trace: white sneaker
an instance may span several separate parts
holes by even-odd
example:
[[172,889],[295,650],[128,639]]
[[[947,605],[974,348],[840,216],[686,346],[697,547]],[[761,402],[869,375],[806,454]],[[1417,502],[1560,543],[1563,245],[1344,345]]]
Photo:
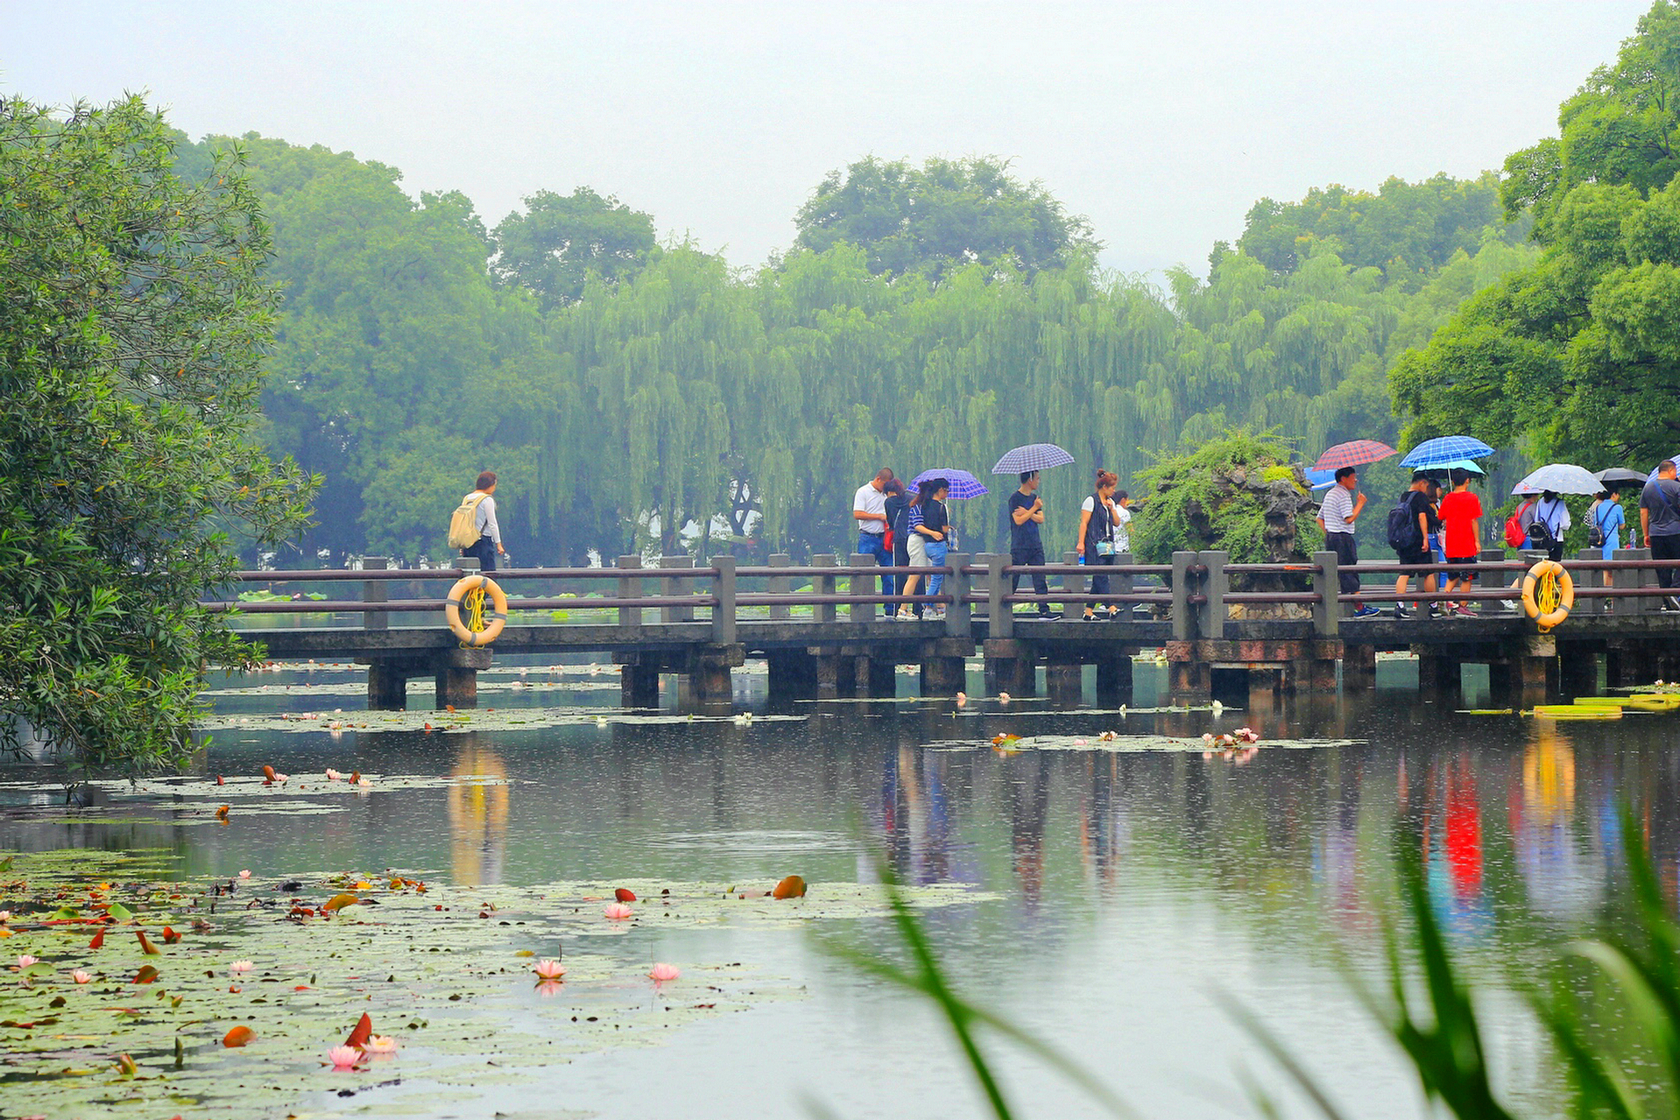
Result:
[[896,621],[916,621],[916,618],[912,611],[905,609],[900,609],[894,617]]

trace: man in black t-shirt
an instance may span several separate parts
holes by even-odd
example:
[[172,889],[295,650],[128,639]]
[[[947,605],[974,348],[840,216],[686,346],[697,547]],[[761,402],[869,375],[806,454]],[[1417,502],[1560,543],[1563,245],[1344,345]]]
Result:
[[[1642,492],[1640,503],[1641,530],[1653,560],[1680,560],[1680,489],[1675,461],[1665,459],[1658,465],[1658,477],[1647,482]],[[1673,567],[1657,568],[1658,585],[1666,589],[1680,588],[1680,571]],[[1680,610],[1680,599],[1670,595],[1662,598],[1658,609],[1665,611]]]
[[[1044,565],[1045,559],[1040,532],[1044,517],[1043,502],[1035,495],[1040,483],[1038,472],[1022,472],[1020,488],[1010,495],[1008,504],[1011,526],[1011,565]],[[1031,578],[1035,593],[1040,596],[1048,596],[1047,580],[1042,573],[1034,573]],[[1059,618],[1060,614],[1052,611],[1048,602],[1039,602],[1037,616],[1041,619]],[[1012,573],[1010,592],[1015,593],[1022,573]]]
[[[1414,473],[1410,487],[1401,504],[1417,528],[1416,544],[1408,549],[1396,550],[1399,563],[1406,565],[1425,565],[1434,562],[1428,547],[1429,534],[1439,530],[1439,522],[1427,493],[1430,483],[1428,475],[1420,471]],[[1405,595],[1408,585],[1409,573],[1401,573],[1396,580],[1396,595]],[[1437,586],[1435,573],[1429,573],[1424,576],[1423,585],[1425,592],[1433,593]],[[1398,619],[1407,617],[1404,603],[1397,601],[1395,605],[1395,615]],[[1427,610],[1432,618],[1437,610],[1432,602]]]

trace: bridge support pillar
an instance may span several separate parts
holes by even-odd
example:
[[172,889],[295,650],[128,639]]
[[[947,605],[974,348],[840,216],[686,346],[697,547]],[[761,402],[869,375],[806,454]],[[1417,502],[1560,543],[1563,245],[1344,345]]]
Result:
[[1083,662],[1052,660],[1046,666],[1046,684],[1049,701],[1056,707],[1074,708],[1079,706],[1082,699],[1083,677]]
[[987,639],[984,645],[985,685],[988,691],[994,694],[1005,692],[1022,697],[1036,695],[1036,652],[1027,643],[1011,638]]
[[1592,651],[1566,647],[1565,651],[1559,651],[1560,687],[1567,694],[1573,696],[1594,695],[1598,689],[1599,654]]
[[447,649],[439,652],[434,660],[435,688],[435,709],[477,707],[477,671],[491,667],[492,653],[488,647]]
[[1505,657],[1489,664],[1490,689],[1495,704],[1500,706],[1529,707],[1556,695],[1558,682],[1558,660],[1556,639],[1550,636],[1539,635],[1525,638],[1511,647]]
[[923,696],[951,696],[962,690],[965,683],[965,660],[960,657],[935,656],[923,659],[920,668],[920,691]]
[[1659,677],[1655,653],[1645,644],[1631,642],[1612,646],[1606,654],[1606,676],[1608,688],[1629,688],[1653,683]]
[[698,705],[709,707],[722,707],[730,705],[733,700],[731,669],[744,663],[744,647],[732,644],[712,644],[699,647],[691,653],[687,670],[691,693]]
[[1429,652],[1428,648],[1413,646],[1418,658],[1418,685],[1420,698],[1430,702],[1449,703],[1457,706],[1462,687],[1462,667],[1458,658]]
[[1169,694],[1174,701],[1206,701],[1212,698],[1212,668],[1210,663],[1198,660],[1169,660]]
[[1130,652],[1114,657],[1105,657],[1097,662],[1096,687],[1098,703],[1104,705],[1113,705],[1119,703],[1133,691],[1133,663]]
[[1342,661],[1342,686],[1345,691],[1368,691],[1375,688],[1376,670],[1375,647],[1370,645],[1349,645],[1344,646],[1344,655]]
[[621,705],[627,708],[653,708],[659,705],[659,669],[657,665],[625,664],[621,666]]
[[889,657],[859,655],[855,660],[856,694],[877,698],[894,699],[897,689],[896,663]]
[[369,710],[402,711],[406,709],[406,691],[407,681],[412,672],[406,667],[390,661],[373,661],[368,666],[367,702]]
[[812,699],[818,695],[818,658],[806,650],[770,650],[766,656],[768,672],[768,692],[775,698]]
[[815,657],[815,680],[818,698],[831,699],[853,696],[856,680],[853,658],[839,654],[825,653]]

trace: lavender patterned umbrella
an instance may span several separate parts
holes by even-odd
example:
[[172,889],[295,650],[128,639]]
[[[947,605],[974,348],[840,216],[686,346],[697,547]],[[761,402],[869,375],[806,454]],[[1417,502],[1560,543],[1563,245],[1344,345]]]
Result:
[[1017,447],[1005,453],[994,466],[991,473],[1006,475],[1037,471],[1074,463],[1074,457],[1065,450],[1051,443],[1038,443]]
[[924,471],[911,480],[911,487],[919,487],[924,481],[944,477],[950,485],[949,498],[959,500],[972,499],[989,493],[988,489],[969,472],[955,469],[938,468]]

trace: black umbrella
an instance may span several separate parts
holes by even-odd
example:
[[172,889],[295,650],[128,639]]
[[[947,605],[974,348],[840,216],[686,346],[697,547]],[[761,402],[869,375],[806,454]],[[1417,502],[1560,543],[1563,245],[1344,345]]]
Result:
[[1617,467],[1595,472],[1594,476],[1608,489],[1614,488],[1619,486],[1637,484],[1642,486],[1647,480],[1647,476],[1639,472],[1625,468]]

